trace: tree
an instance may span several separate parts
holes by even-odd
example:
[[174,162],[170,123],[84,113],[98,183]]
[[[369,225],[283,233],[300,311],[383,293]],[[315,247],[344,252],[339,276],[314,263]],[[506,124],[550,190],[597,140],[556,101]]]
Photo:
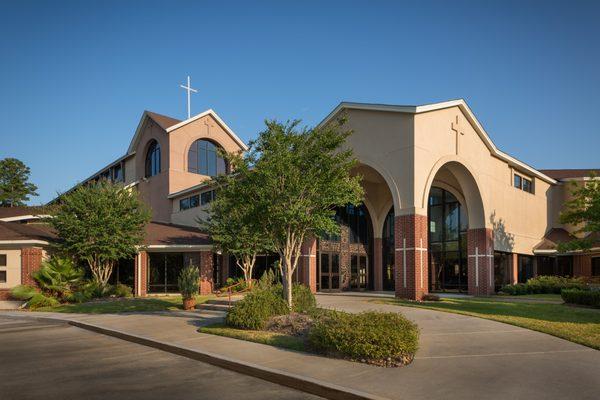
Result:
[[264,226],[262,222],[263,216],[260,212],[256,202],[252,201],[253,193],[252,180],[240,178],[247,175],[247,165],[242,157],[238,154],[224,154],[232,168],[236,171],[235,175],[220,176],[215,179],[218,189],[218,194],[216,198],[211,204],[209,211],[209,218],[205,221],[199,221],[201,227],[207,229],[210,234],[216,249],[234,256],[236,260],[236,265],[242,270],[247,286],[251,285],[252,274],[257,255],[263,253],[273,251],[273,247],[270,239],[264,230]]
[[572,182],[572,199],[565,203],[560,218],[561,224],[571,224],[578,227],[575,233],[582,234],[589,234],[588,236],[580,239],[576,239],[570,242],[562,244],[558,247],[560,251],[588,250],[592,247],[594,235],[600,233],[600,181],[593,173],[591,179],[579,184],[576,182]]
[[104,179],[95,184],[80,186],[72,192],[62,196],[54,214],[48,221],[55,229],[60,239],[57,245],[61,251],[87,263],[91,271],[94,281],[103,288],[107,283],[116,261],[123,258],[133,257],[138,251],[137,247],[142,244],[145,232],[144,228],[150,219],[149,211],[139,198],[135,190],[125,188],[120,184],[114,184]]
[[280,257],[280,269],[284,290],[284,298],[291,309],[292,303],[292,278],[301,255],[301,248],[304,241],[324,233],[336,233],[340,230],[334,219],[336,207],[352,204],[358,205],[364,196],[360,176],[351,176],[350,171],[356,163],[351,150],[343,148],[346,139],[352,132],[343,129],[343,120],[326,126],[311,129],[299,128],[299,120],[283,124],[276,121],[266,121],[266,128],[250,146],[250,150],[243,157],[243,168],[239,168],[240,179],[247,180],[249,190],[243,193],[244,201],[252,203],[260,217],[262,228]]
[[25,205],[25,202],[29,200],[29,196],[38,196],[36,185],[29,182],[30,168],[25,165],[22,161],[14,158],[6,158],[0,161],[0,206],[6,207],[21,206]]

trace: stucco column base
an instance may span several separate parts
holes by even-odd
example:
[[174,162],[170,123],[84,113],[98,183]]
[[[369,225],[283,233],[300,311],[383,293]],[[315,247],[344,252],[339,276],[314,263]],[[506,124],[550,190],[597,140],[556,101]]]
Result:
[[415,214],[411,215],[395,216],[395,291],[396,297],[404,298],[414,300],[421,300],[423,296],[428,293],[428,258],[427,251],[428,247],[427,240],[427,216]]
[[486,296],[494,293],[493,233],[491,229],[483,228],[471,229],[467,232],[468,275],[468,294],[478,296]]
[[306,239],[302,246],[301,253],[301,258],[298,267],[300,270],[298,274],[300,282],[301,283],[309,287],[312,293],[316,293],[317,287],[317,242],[316,238]]

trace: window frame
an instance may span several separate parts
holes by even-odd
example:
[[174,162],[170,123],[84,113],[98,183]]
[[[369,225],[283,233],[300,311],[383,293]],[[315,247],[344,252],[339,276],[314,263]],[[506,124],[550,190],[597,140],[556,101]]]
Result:
[[[187,168],[187,172],[201,175],[214,177],[220,175],[225,175],[229,173],[229,166],[226,160],[218,154],[218,150],[223,148],[219,144],[206,138],[200,138],[193,141],[188,150]],[[222,170],[220,170],[220,166],[222,166]]]
[[0,261],[0,267],[6,267],[8,262],[8,258],[7,254],[3,253],[1,254],[0,255],[0,260],[2,260],[3,260],[3,263]]
[[144,177],[149,178],[158,175],[162,172],[162,163],[161,148],[160,144],[156,139],[152,139],[149,143],[146,153],[144,169]]
[[[3,269],[1,270],[0,271],[0,283],[7,283],[8,281],[8,275],[7,270]],[[4,276],[2,279],[2,275]]]
[[[535,194],[535,190],[534,179],[527,176],[519,173],[513,170],[513,174],[512,185],[513,187],[527,193]],[[516,183],[518,179],[518,184]],[[527,186],[526,184],[527,181]]]

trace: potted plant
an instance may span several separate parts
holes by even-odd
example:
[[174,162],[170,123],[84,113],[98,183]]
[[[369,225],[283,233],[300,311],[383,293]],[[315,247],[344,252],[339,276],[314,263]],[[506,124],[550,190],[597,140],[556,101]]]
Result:
[[198,267],[191,264],[182,269],[178,278],[178,283],[179,289],[183,299],[183,308],[186,310],[190,310],[194,308],[196,303],[195,297],[198,293],[199,287],[199,272]]

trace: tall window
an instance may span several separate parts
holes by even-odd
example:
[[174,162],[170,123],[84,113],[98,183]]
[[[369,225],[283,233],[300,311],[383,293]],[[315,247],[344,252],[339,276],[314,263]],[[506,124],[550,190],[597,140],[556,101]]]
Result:
[[464,209],[454,195],[446,190],[436,187],[432,187],[430,192],[428,213],[429,217],[429,249],[430,271],[430,291],[453,290],[466,291],[468,286],[467,261],[467,235],[468,219]]
[[161,171],[161,156],[160,147],[159,143],[155,140],[153,140],[150,145],[147,152],[146,156],[145,165],[145,177],[150,177],[159,174]]
[[210,176],[214,176],[228,173],[227,172],[227,166],[225,161],[218,153],[218,146],[207,140],[200,139],[195,141],[191,146],[188,153],[188,171],[194,173]]

